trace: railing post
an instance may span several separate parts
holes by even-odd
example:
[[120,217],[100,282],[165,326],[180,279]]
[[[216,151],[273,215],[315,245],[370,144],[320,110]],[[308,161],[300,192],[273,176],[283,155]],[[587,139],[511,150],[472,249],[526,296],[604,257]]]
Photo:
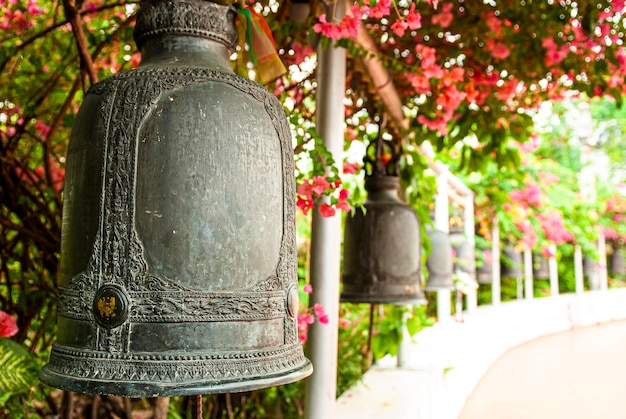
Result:
[[[448,170],[444,169],[437,177],[437,194],[435,199],[434,220],[435,228],[447,234],[449,233],[449,199]],[[437,317],[439,322],[444,322],[450,320],[451,316],[451,290],[437,290]]]
[[[310,326],[308,338],[308,356],[312,362],[314,370],[306,385],[305,419],[335,419],[336,398],[339,294],[340,270],[341,216],[339,212],[333,216],[324,219],[316,208],[313,212],[311,240],[310,279],[313,290],[311,297],[311,304],[318,303],[322,305],[329,319],[329,324],[314,323]],[[334,46],[333,41],[325,48],[319,48],[317,70],[318,80],[316,117],[317,130],[328,150],[332,153],[334,160],[339,165],[342,161],[344,130],[344,100],[346,69],[346,49]],[[345,2],[340,1],[333,4],[334,19],[341,19],[345,14]]]
[[583,263],[582,249],[579,245],[575,245],[574,253],[575,283],[575,293],[579,294],[583,293],[584,289]]
[[500,264],[500,240],[499,225],[497,217],[494,216],[492,228],[492,285],[492,304],[496,305],[500,304],[501,300]]
[[531,249],[527,247],[524,251],[523,255],[524,265],[524,293],[525,299],[532,299],[534,295],[533,278],[533,270],[532,253]]
[[[475,242],[474,211],[474,194],[472,193],[465,196],[464,203],[464,233],[470,245],[471,251],[471,257],[475,259]],[[474,313],[477,308],[477,289],[472,288],[467,291],[466,298],[466,308],[468,313]],[[477,279],[474,271],[473,281]]]
[[608,290],[608,282],[607,261],[606,240],[602,228],[598,228],[599,232],[598,243],[598,252],[600,256],[599,264],[598,268],[599,282],[599,288],[604,291]]
[[551,255],[548,260],[551,296],[557,296],[559,293],[558,267],[556,256],[556,246],[552,244],[549,247],[549,251]]

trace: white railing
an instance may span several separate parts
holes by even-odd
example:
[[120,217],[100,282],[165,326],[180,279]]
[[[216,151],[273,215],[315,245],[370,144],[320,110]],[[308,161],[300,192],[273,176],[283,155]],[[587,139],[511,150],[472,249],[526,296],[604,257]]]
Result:
[[568,330],[575,327],[587,326],[614,320],[626,319],[626,288],[561,295],[550,297],[507,302],[498,305],[480,306],[472,313],[466,313],[462,323],[452,322],[439,323],[420,332],[414,337],[414,341],[403,354],[403,368],[396,367],[397,360],[390,358],[385,358],[365,374],[361,383],[344,393],[337,401],[337,419],[457,419],[467,398],[486,371],[505,351],[520,344],[545,335]]

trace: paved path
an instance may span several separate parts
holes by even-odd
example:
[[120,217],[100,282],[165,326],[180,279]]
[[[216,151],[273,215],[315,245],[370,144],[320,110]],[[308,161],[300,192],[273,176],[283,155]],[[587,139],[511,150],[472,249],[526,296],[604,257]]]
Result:
[[540,338],[523,344],[506,352],[490,368],[467,400],[459,419],[626,419],[626,321],[617,321],[596,326],[580,328]]

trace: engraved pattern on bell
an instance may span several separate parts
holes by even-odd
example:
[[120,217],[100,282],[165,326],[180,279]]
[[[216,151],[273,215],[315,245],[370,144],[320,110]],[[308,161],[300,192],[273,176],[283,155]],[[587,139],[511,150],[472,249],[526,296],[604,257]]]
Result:
[[344,235],[344,257],[342,281],[343,285],[341,296],[341,302],[395,304],[423,304],[425,300],[421,287],[420,233],[418,219],[413,209],[398,198],[399,178],[394,176],[370,177],[365,185],[369,195],[364,205],[366,211],[357,210],[353,216],[347,218]]

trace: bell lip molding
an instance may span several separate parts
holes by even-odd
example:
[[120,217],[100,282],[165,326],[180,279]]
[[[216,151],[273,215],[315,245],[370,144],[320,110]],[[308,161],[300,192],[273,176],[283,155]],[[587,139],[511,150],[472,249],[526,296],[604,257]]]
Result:
[[292,383],[307,377],[313,373],[313,367],[310,361],[305,358],[305,364],[278,374],[259,374],[251,377],[233,376],[226,376],[222,378],[202,378],[181,382],[153,380],[120,380],[102,379],[85,377],[76,381],[76,377],[62,374],[54,370],[50,365],[46,365],[40,372],[40,379],[45,383],[56,388],[75,392],[135,398],[170,396],[179,396],[239,392],[255,390]]

